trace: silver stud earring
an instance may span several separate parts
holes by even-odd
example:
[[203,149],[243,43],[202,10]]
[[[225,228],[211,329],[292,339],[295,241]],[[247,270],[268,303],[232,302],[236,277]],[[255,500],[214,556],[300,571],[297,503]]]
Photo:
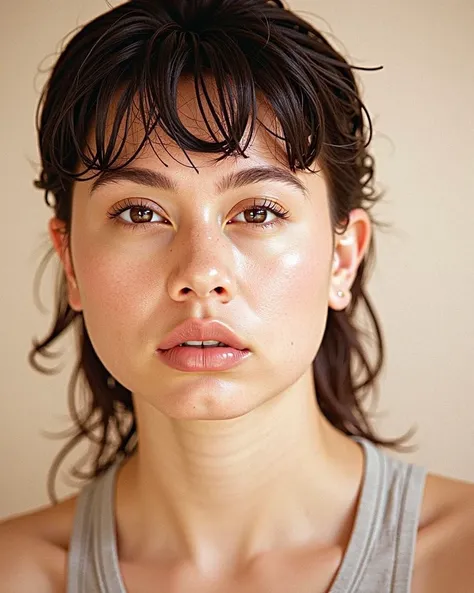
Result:
[[113,389],[116,387],[116,383],[114,378],[110,375],[109,375],[107,379],[107,385],[109,389]]
[[342,298],[346,295],[345,294],[342,290],[338,290],[337,292],[337,296],[340,298]]

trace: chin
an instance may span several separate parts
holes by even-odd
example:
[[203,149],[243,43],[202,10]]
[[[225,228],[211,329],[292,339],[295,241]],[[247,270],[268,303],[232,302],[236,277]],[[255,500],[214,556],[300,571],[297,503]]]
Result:
[[252,411],[261,403],[249,397],[249,390],[248,385],[244,388],[231,381],[227,381],[204,375],[198,382],[194,376],[193,385],[175,385],[165,393],[160,392],[160,401],[155,404],[163,414],[174,419],[185,420],[226,420],[238,418]]

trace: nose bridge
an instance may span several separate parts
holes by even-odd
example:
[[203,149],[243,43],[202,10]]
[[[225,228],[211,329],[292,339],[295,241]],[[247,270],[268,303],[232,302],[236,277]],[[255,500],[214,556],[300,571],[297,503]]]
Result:
[[221,300],[230,300],[234,293],[234,284],[231,248],[217,220],[211,220],[211,216],[197,216],[191,223],[179,229],[174,241],[173,252],[173,267],[169,282],[169,292],[171,297],[176,300],[185,300],[193,297],[205,298],[211,295],[218,295]]

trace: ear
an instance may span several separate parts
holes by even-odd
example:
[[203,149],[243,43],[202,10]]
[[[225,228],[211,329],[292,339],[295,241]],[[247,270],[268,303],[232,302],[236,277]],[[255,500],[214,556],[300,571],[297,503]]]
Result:
[[82,310],[80,295],[72,263],[70,250],[69,239],[66,229],[66,223],[58,218],[54,217],[49,220],[48,231],[55,250],[59,257],[63,266],[67,281],[68,293],[68,301],[71,308],[78,312]]
[[366,253],[370,243],[371,235],[371,221],[366,211],[361,208],[350,211],[348,227],[343,235],[336,234],[329,290],[329,306],[335,310],[344,310],[349,304],[352,296],[350,290],[356,276],[359,265]]

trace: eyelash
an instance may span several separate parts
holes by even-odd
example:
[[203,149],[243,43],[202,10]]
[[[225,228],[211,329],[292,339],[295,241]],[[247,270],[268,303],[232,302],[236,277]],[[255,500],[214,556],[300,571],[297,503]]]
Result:
[[[121,205],[114,205],[112,209],[107,214],[108,218],[113,220],[113,222],[128,227],[133,231],[138,230],[138,227],[146,228],[150,225],[154,225],[158,222],[150,222],[134,223],[124,222],[119,215],[128,210],[135,207],[150,210],[160,216],[163,216],[152,208],[145,202],[139,199],[135,201],[127,198]],[[266,230],[282,223],[284,219],[289,218],[289,212],[271,200],[266,199],[262,205],[255,200],[253,206],[246,208],[237,214],[238,215],[244,212],[254,210],[268,210],[277,216],[276,220],[270,222],[260,223],[245,223],[252,226]]]

